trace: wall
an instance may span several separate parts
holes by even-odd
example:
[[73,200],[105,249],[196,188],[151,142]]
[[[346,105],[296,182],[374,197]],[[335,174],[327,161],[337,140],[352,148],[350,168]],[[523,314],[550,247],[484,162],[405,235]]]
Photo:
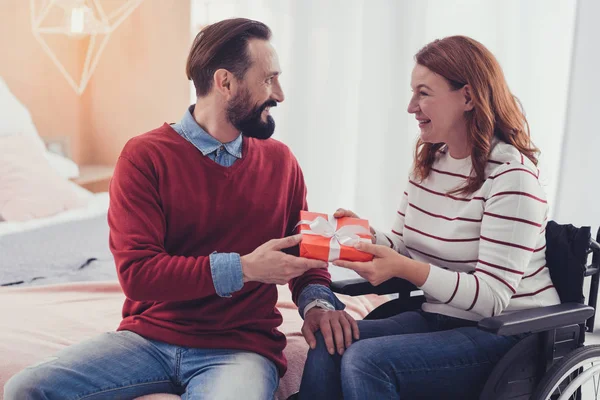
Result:
[[[0,73],[13,93],[29,110],[40,135],[50,137],[66,136],[70,138],[73,158],[77,161],[82,161],[83,146],[82,142],[83,106],[80,98],[69,85],[35,39],[32,33],[30,19],[29,2],[22,0],[1,0],[0,5]],[[71,52],[69,48],[59,47],[57,51],[59,57],[69,65],[77,61],[80,54]]]
[[600,26],[597,21],[600,14],[600,2],[593,0],[578,0],[577,23],[575,36],[565,134],[559,189],[555,211],[555,219],[560,222],[568,222],[578,225],[590,225],[597,228],[600,223],[600,179],[598,175],[598,152],[600,148],[600,128],[593,122],[600,106],[600,55],[598,51],[598,38],[600,38]]
[[190,2],[178,0],[145,0],[133,14],[119,26],[111,38],[83,97],[86,112],[84,133],[94,146],[85,156],[92,163],[111,164],[115,162],[123,146],[129,138],[160,126],[164,122],[178,122],[189,103],[189,83],[185,74],[185,64],[191,43],[190,30]]
[[[29,0],[0,0],[0,74],[17,97],[29,110],[41,136],[52,137],[66,136],[70,139],[72,155],[77,163],[94,163],[113,164],[123,146],[129,138],[158,126],[164,122],[178,121],[189,102],[189,83],[185,75],[185,62],[191,41],[190,34],[190,5],[188,1],[145,0],[118,28],[110,38],[94,74],[82,96],[77,95],[35,39],[31,31]],[[85,57],[86,47],[56,46],[58,57],[70,67]]]

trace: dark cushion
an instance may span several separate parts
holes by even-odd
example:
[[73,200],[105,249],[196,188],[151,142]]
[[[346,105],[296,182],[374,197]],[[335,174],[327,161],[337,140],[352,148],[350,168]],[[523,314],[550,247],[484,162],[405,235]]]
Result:
[[546,259],[552,281],[557,290],[562,303],[574,302],[579,303],[584,303],[583,286],[583,282],[587,260],[587,252],[591,238],[590,227],[585,227],[577,228],[570,224],[566,225],[560,225],[553,221],[549,221],[546,230]]

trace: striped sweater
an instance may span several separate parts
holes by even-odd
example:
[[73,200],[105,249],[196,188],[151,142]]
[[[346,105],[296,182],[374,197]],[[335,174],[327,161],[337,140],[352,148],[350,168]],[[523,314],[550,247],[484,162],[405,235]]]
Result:
[[393,247],[398,252],[413,259],[431,264],[428,278],[421,288],[427,298],[421,309],[427,312],[438,313],[465,319],[474,320],[518,310],[558,304],[560,300],[551,280],[545,257],[545,231],[548,207],[543,190],[538,180],[539,172],[533,163],[512,146],[496,140],[485,173],[487,179],[479,190],[470,195],[448,195],[451,191],[464,184],[472,169],[471,159],[453,159],[448,152],[441,152],[428,178],[420,182],[411,176],[390,233],[376,232],[377,243]]

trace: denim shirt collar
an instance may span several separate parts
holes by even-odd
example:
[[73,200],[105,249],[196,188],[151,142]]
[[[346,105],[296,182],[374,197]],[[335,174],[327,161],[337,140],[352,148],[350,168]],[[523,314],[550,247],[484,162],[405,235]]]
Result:
[[180,122],[182,132],[186,139],[190,142],[205,156],[215,151],[223,146],[228,153],[239,159],[242,157],[242,147],[243,139],[240,133],[237,138],[230,142],[226,143],[222,143],[206,132],[203,128],[198,125],[193,116],[195,105],[191,105],[185,113]]

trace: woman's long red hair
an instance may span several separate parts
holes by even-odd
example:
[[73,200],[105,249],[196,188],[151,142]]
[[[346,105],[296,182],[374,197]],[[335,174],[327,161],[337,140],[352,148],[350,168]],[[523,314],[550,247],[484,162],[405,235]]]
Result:
[[[457,189],[454,193],[471,194],[480,188],[485,179],[485,168],[490,156],[492,141],[494,137],[514,146],[536,165],[539,152],[530,139],[529,126],[518,99],[510,92],[499,63],[490,51],[479,42],[464,36],[453,36],[431,42],[415,55],[416,63],[445,78],[453,89],[457,90],[468,84],[471,90],[473,109],[464,115],[468,130],[467,138],[471,151],[471,158],[474,172],[463,186]],[[417,179],[423,180],[428,177],[438,152],[444,145],[443,143],[426,143],[419,139],[416,146],[413,173]]]

